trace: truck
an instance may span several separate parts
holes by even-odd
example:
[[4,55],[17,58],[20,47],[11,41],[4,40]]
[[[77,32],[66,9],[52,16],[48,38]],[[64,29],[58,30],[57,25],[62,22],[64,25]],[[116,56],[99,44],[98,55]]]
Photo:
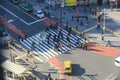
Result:
[[44,11],[42,11],[40,6],[34,6],[33,8],[33,12],[37,17],[41,18],[45,17],[44,13],[42,12]]

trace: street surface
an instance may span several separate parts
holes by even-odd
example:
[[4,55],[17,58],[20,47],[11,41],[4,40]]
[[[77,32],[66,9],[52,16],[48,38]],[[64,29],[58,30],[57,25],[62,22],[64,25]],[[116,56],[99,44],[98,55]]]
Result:
[[[20,40],[19,39],[20,34],[15,34],[16,31],[12,30],[14,31],[9,30],[10,25],[8,25],[6,29],[11,35],[11,37],[18,41],[20,46],[24,47],[26,51],[31,49],[32,46],[33,48],[32,55],[35,57],[29,58],[30,62],[26,62],[25,59],[29,57],[26,56],[22,57],[19,58],[21,59],[16,61],[24,66],[35,75],[40,78],[42,79],[46,79],[49,73],[50,73],[53,80],[57,79],[72,80],[115,80],[116,76],[117,77],[119,78],[116,80],[120,80],[119,76],[120,72],[120,69],[114,65],[114,61],[116,57],[120,56],[120,18],[118,17],[120,13],[120,11],[115,10],[111,11],[109,7],[104,5],[99,9],[103,10],[105,6],[105,12],[105,39],[103,42],[101,39],[102,27],[98,29],[96,25],[97,25],[97,17],[93,15],[89,12],[89,7],[88,7],[86,12],[84,12],[83,7],[77,7],[80,13],[80,16],[88,16],[89,26],[86,25],[87,20],[85,18],[81,18],[78,22],[76,18],[72,19],[72,15],[76,16],[76,12],[74,9],[66,7],[62,9],[62,13],[60,8],[56,7],[55,9],[51,9],[53,17],[46,17],[42,19],[40,19],[36,17],[31,13],[27,13],[24,11],[19,7],[6,0],[1,0],[0,3],[0,16],[4,17],[8,22],[9,23],[13,25],[24,34],[27,35],[27,38],[23,40],[24,41]],[[71,46],[72,47],[68,46],[66,38],[67,38],[69,32],[66,28],[65,25],[61,28],[55,29],[49,29],[49,30],[45,32],[44,31],[50,24],[51,23],[55,24],[57,22],[58,24],[61,20],[61,12],[62,14],[62,25],[64,25],[68,22],[68,27],[72,27],[72,31],[70,35],[70,40]],[[77,47],[76,42],[79,37],[81,43],[85,43],[85,39],[74,32],[83,32],[91,39],[92,39],[91,43],[87,44],[88,48],[87,50]],[[66,60],[71,60],[72,62],[73,73],[69,76],[63,74],[63,66],[64,68],[63,62]],[[54,40],[54,34],[58,35],[60,31],[61,31],[63,35],[63,39],[60,38],[60,43],[61,41],[62,47],[59,51],[54,50],[55,43]],[[30,0],[30,2],[34,5],[41,5],[43,10],[47,4],[45,3],[40,3],[36,1],[38,0]],[[21,53],[18,52],[22,52],[16,49],[17,53],[19,53],[19,54],[16,55],[24,55],[28,52],[25,52],[25,54]],[[7,57],[10,57],[8,53],[11,53],[7,50],[6,50],[2,53],[6,53]],[[34,69],[30,68],[35,65],[35,64],[38,66]],[[44,36],[42,37],[40,36],[41,32],[44,32]],[[108,44],[108,40],[110,40],[112,44]],[[79,30],[75,30],[77,25]],[[49,34],[51,34],[51,36],[48,40],[48,38]],[[83,21],[83,25],[81,25],[81,21]],[[32,45],[34,41],[34,46],[33,46]],[[12,53],[15,54],[14,50]],[[52,21],[54,20],[55,22]],[[32,61],[34,60],[35,62]]]

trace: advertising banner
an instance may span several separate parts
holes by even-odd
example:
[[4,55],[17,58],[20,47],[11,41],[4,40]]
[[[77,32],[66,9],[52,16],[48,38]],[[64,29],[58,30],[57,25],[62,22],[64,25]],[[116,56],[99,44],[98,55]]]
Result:
[[65,0],[66,7],[67,6],[76,6],[76,0]]

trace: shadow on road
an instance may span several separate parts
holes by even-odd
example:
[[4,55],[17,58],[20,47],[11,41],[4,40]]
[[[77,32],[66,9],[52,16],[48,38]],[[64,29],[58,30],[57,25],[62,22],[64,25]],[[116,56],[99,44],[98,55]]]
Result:
[[48,76],[45,75],[40,72],[39,72],[35,70],[32,70],[30,71],[40,79],[48,80],[47,79]]
[[72,68],[73,72],[72,71],[72,76],[80,76],[84,74],[85,73],[85,69],[80,67],[80,65],[78,64],[72,64]]
[[89,78],[91,79],[89,80],[98,80],[96,77],[99,75],[97,74],[83,74],[83,76],[85,76]]

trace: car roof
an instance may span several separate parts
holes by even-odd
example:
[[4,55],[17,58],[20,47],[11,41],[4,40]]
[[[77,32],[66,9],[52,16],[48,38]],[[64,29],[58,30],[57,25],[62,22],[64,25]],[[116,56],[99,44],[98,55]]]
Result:
[[115,60],[120,61],[120,56],[115,59]]

